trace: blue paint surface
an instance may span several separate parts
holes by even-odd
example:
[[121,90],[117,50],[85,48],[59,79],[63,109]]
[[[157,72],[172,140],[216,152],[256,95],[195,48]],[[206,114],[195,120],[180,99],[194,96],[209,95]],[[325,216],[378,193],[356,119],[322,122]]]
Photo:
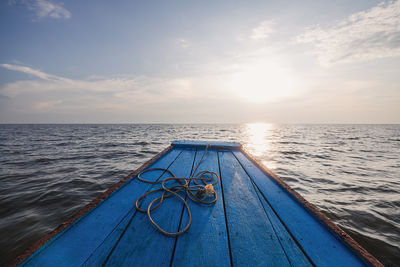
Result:
[[[364,260],[360,258],[339,238],[323,224],[298,201],[260,169],[239,150],[240,143],[212,143],[212,145],[197,171],[208,170],[218,173],[222,182],[214,187],[219,197],[215,204],[209,206],[196,204],[188,200],[192,215],[192,224],[188,231],[180,236],[165,236],[156,230],[149,222],[146,214],[137,212],[134,206],[135,200],[147,191],[154,189],[157,185],[144,183],[134,178],[130,180],[91,210],[39,249],[20,265],[27,266],[97,266],[101,265],[114,266],[229,266],[233,265],[284,266],[367,266]],[[173,148],[149,167],[167,168],[179,177],[188,177],[192,169],[200,159],[207,142],[178,141],[173,143]],[[158,224],[170,232],[175,232],[183,228],[187,221],[187,213],[181,201],[169,197],[152,215]],[[162,179],[169,176],[161,171],[152,171],[142,175],[147,179]]]
[[[172,266],[182,266],[186,265],[195,266],[231,266],[230,259],[227,229],[225,223],[224,209],[223,205],[221,184],[216,184],[214,188],[218,195],[218,200],[214,205],[206,206],[197,204],[189,201],[189,205],[193,218],[191,226],[187,233],[177,237],[177,242],[175,251],[173,257]],[[219,173],[219,168],[217,155],[217,151],[213,150],[209,150],[206,156],[199,166],[196,173],[207,170]],[[181,229],[187,224],[187,213],[185,208],[182,220]],[[199,162],[204,150],[197,150],[195,165]]]

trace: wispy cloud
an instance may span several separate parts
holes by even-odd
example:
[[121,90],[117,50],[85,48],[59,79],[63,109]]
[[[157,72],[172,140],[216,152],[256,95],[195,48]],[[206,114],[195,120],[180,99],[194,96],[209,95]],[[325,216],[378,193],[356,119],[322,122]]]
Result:
[[266,21],[262,21],[257,27],[253,29],[251,33],[250,38],[256,40],[260,40],[268,38],[275,30],[274,29],[274,21],[272,20],[264,20]]
[[18,3],[16,2],[20,2],[26,6],[29,10],[33,11],[38,19],[40,19],[48,17],[58,19],[69,19],[71,16],[71,12],[66,9],[63,5],[63,3],[51,1],[49,0],[24,0],[16,1],[18,0],[14,0],[9,2],[12,5]]
[[101,102],[110,104],[114,102],[117,106],[123,103],[127,105],[137,104],[136,105],[172,102],[184,99],[192,99],[203,95],[212,97],[213,93],[206,90],[201,91],[194,87],[193,77],[168,78],[139,76],[139,77],[126,76],[104,77],[90,77],[85,80],[70,79],[46,73],[42,71],[25,66],[8,64],[0,64],[1,67],[11,70],[25,73],[33,76],[39,78],[34,80],[24,80],[7,83],[0,87],[0,94],[7,97],[12,98],[31,96],[46,95],[47,99],[45,102],[41,100],[33,105],[36,109],[46,109],[57,108],[56,104],[60,104],[59,100],[60,96],[64,96],[72,101],[76,101],[80,99],[87,98],[96,99],[97,105]]
[[27,67],[16,66],[1,64],[0,67],[35,75],[34,79],[16,81],[3,84],[0,88],[0,122],[14,121],[17,113],[25,118],[30,117],[37,121],[48,121],[49,116],[59,122],[67,117],[66,121],[87,122],[102,122],[106,121],[119,122],[179,121],[183,122],[187,121],[191,113],[199,121],[205,121],[213,116],[215,111],[212,106],[219,107],[222,102],[232,97],[219,90],[214,83],[208,84],[210,77],[181,76],[177,77],[147,76],[128,76],[90,77],[86,79],[71,79],[53,75]]
[[34,9],[39,18],[47,17],[56,18],[63,18],[67,19],[71,17],[71,13],[66,9],[64,8],[62,3],[54,3],[49,1],[43,0],[36,0],[35,4]]
[[0,64],[0,67],[7,68],[5,69],[22,72],[27,74],[35,76],[41,79],[48,80],[54,79],[58,79],[59,77],[45,73],[39,70],[34,69],[26,66],[11,64]]
[[62,103],[62,100],[52,100],[54,101],[40,102],[34,105],[34,107],[36,110],[43,111],[49,111],[54,109],[56,107],[54,106]]
[[315,51],[321,64],[327,66],[342,62],[349,62],[361,60],[400,56],[400,0],[393,2],[383,2],[376,6],[366,11],[355,13],[343,20],[336,23],[330,27],[324,28],[317,26],[308,29],[296,39],[299,43],[312,43],[315,47]]

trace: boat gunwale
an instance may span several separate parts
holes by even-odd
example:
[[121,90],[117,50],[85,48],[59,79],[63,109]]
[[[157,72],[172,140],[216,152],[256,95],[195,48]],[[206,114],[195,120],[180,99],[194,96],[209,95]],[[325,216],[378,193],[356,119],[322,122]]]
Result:
[[[229,147],[214,145],[210,148],[218,150],[235,150],[241,152],[264,173],[276,183],[303,206],[308,211],[319,220],[346,245],[356,253],[362,259],[373,266],[383,267],[384,265],[359,244],[348,234],[314,206],[282,180],[279,176],[274,173],[265,166],[252,155],[241,145],[238,147]],[[17,266],[26,260],[53,238],[82,217],[99,204],[110,195],[137,175],[141,171],[163,156],[174,148],[193,147],[200,147],[206,145],[192,145],[194,144],[177,145],[173,142],[166,148],[150,159],[134,171],[129,174],[88,204],[82,208],[76,213],[52,231],[37,241],[12,261],[10,262],[8,266]]]
[[56,228],[35,242],[22,253],[9,263],[8,266],[17,266],[26,260],[31,256],[49,241],[89,212],[114,192],[133,178],[141,171],[150,165],[163,156],[169,151],[173,149],[173,145],[169,145],[169,146],[157,154],[131,173],[122,179],[106,191],[89,203],[79,210],[73,215],[68,219],[62,223]]
[[293,189],[286,183],[277,175],[270,170],[260,162],[253,156],[242,146],[239,150],[253,163],[263,172],[267,175],[281,187],[289,193],[293,197],[302,204],[304,208],[310,212],[314,216],[318,219],[342,241],[360,257],[366,261],[373,266],[380,267],[384,267],[384,265],[378,260],[342,229],[314,206],[314,205],[309,202],[302,196],[298,192]]

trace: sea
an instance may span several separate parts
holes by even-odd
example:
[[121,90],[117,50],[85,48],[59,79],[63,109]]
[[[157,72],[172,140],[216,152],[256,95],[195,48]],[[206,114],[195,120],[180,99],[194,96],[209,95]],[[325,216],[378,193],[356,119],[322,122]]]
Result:
[[400,125],[334,125],[328,124],[316,125],[251,123],[253,124],[66,124],[0,125],[0,265],[5,265],[46,234],[50,232],[98,196],[165,148],[174,140],[212,140],[241,142],[246,149],[260,161],[355,239],[359,243],[386,266],[400,266]]

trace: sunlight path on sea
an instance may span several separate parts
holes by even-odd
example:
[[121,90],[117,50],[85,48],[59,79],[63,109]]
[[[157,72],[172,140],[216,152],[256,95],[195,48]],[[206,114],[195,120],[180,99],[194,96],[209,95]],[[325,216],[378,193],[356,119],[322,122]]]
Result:
[[276,169],[276,166],[270,161],[262,160],[263,156],[269,154],[273,145],[272,140],[272,135],[275,125],[268,123],[250,123],[245,125],[246,132],[246,136],[247,140],[244,143],[246,148],[256,157],[260,159],[264,165],[270,169]]

